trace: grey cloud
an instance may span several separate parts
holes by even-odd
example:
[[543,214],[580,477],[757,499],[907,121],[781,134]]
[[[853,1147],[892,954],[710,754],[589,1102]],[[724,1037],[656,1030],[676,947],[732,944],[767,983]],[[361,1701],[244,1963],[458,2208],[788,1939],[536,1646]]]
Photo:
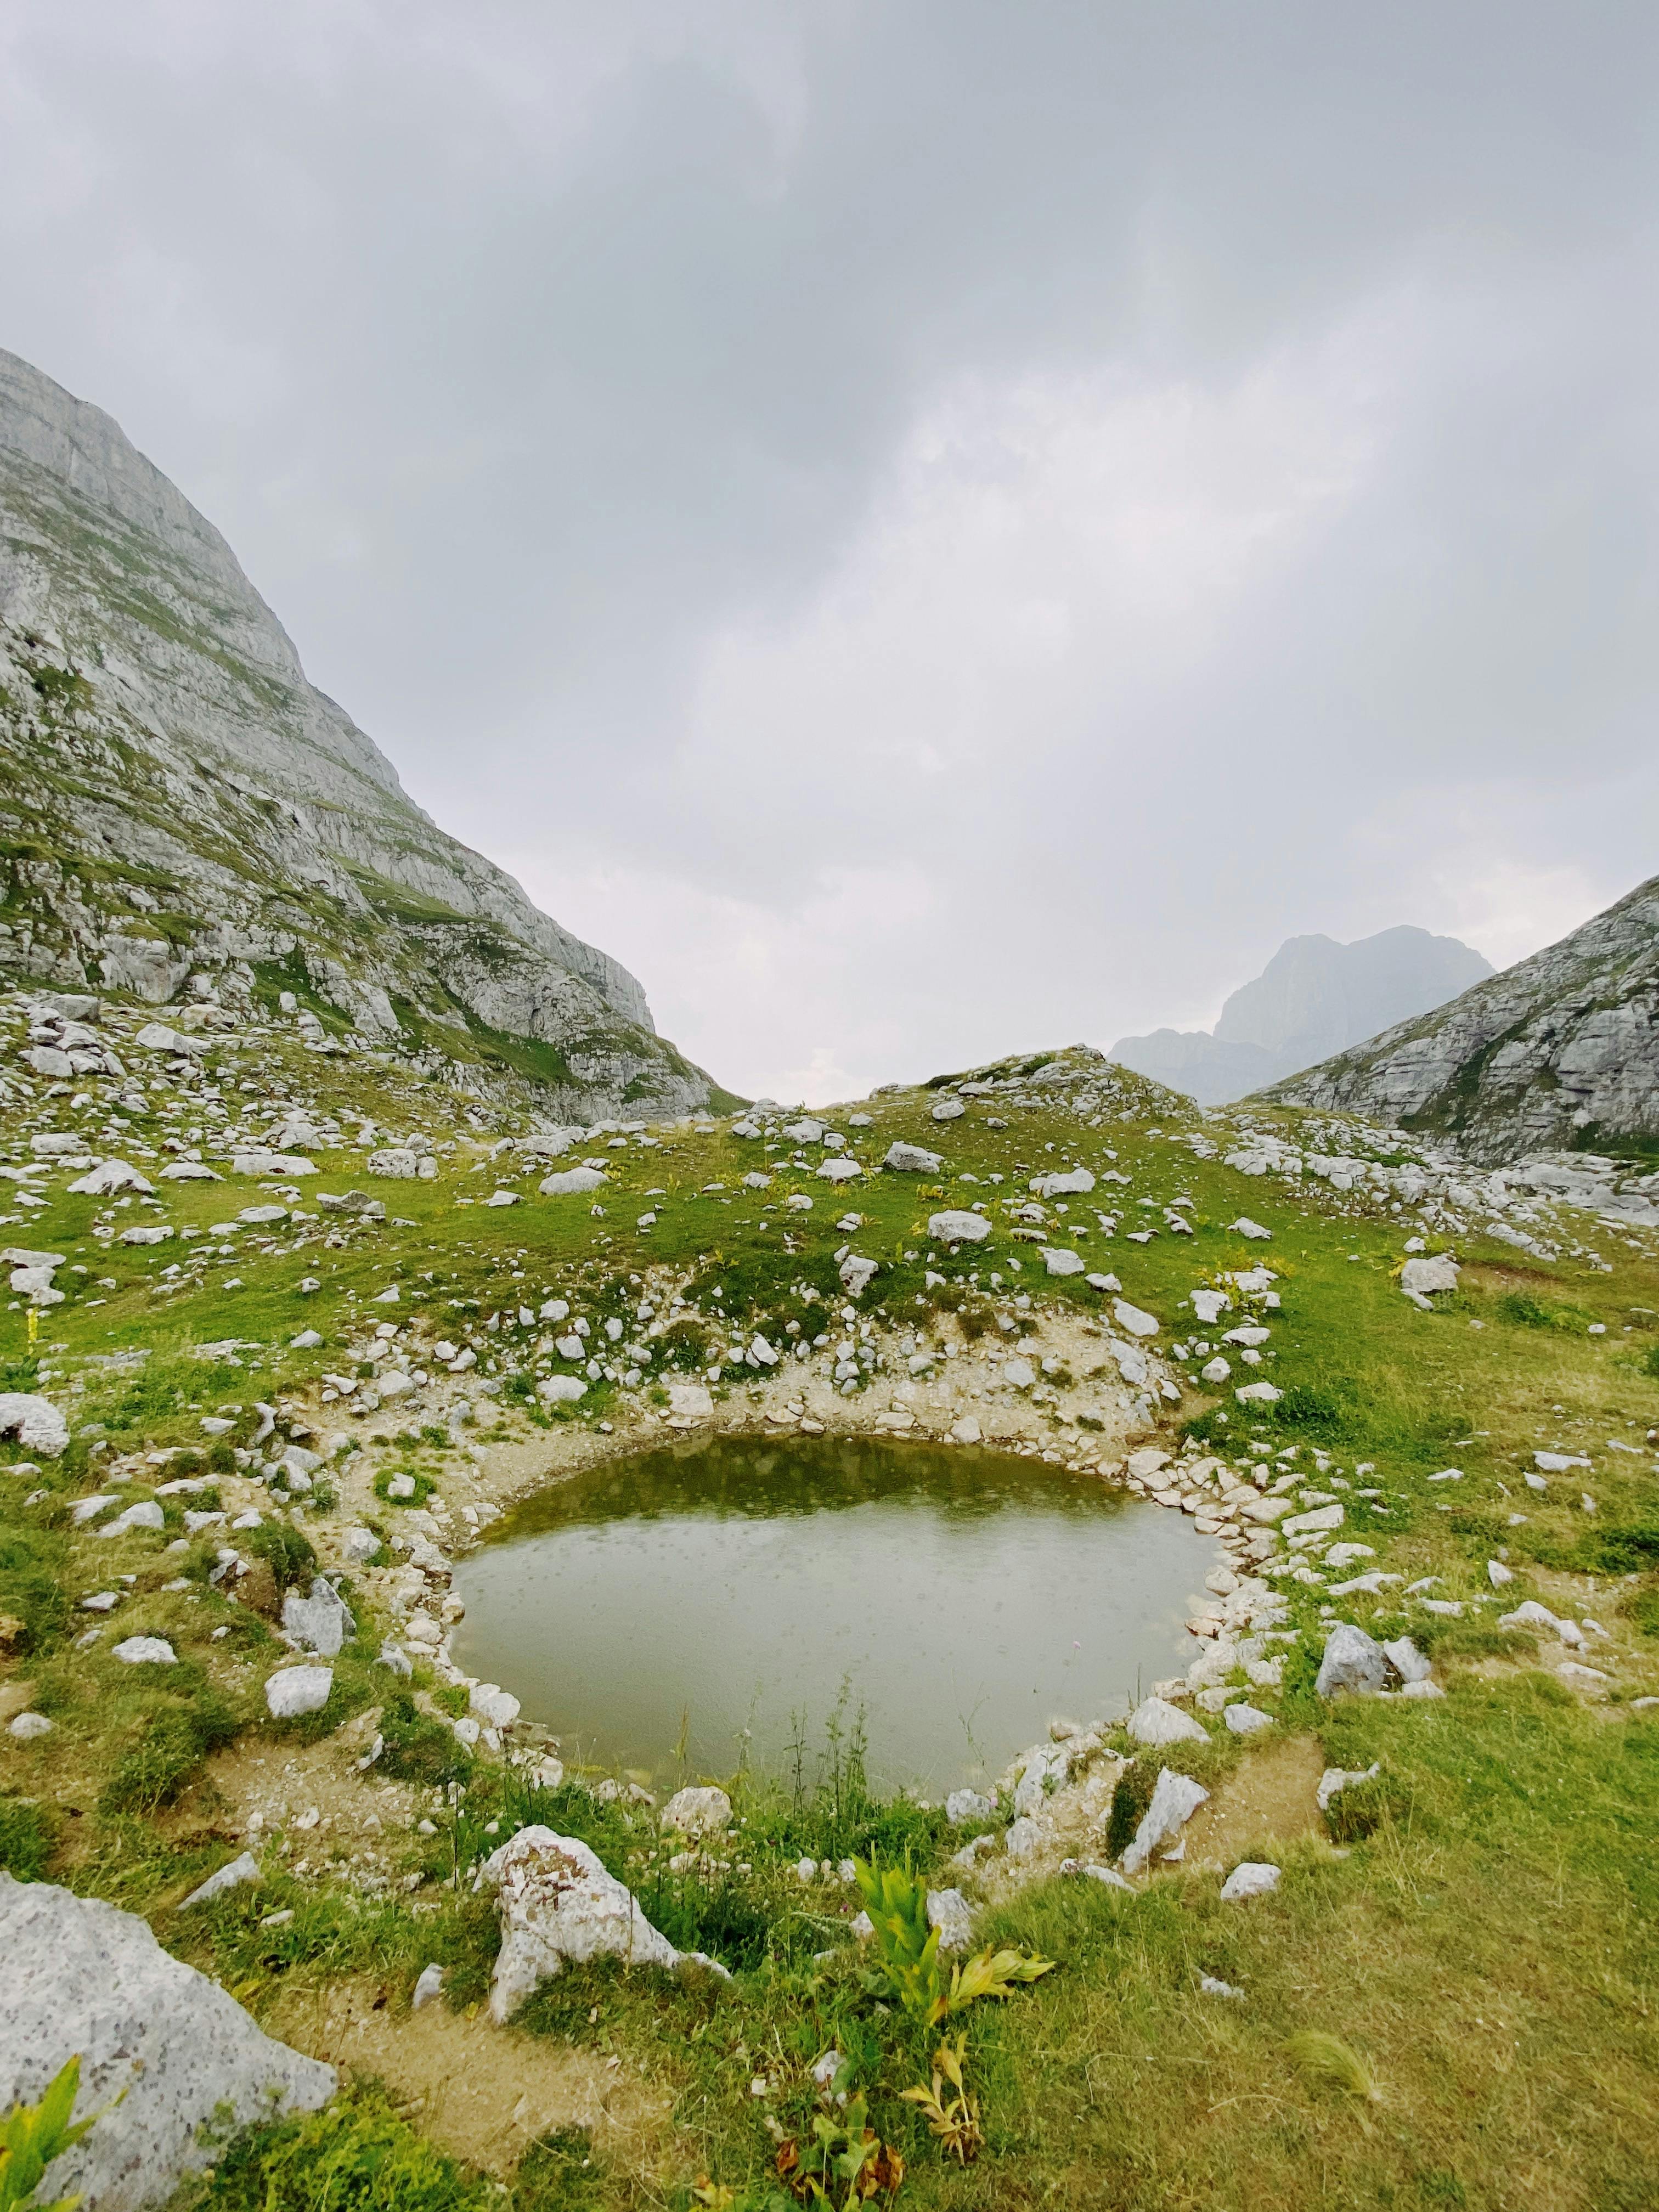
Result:
[[[391,751],[422,800],[646,976],[665,1028],[734,1081],[872,1034],[913,1066],[1030,1038],[1200,1018],[1292,930],[1480,927],[1486,878],[1565,869],[1590,904],[1650,870],[1654,826],[1652,109],[1659,18],[1640,8],[983,4],[454,9],[379,4],[274,11],[26,1],[12,10],[0,110],[7,343],[110,410],[226,531],[323,682]],[[1154,394],[1219,425],[1198,504],[1218,538],[1233,451],[1261,450],[1264,487],[1235,503],[1269,548],[1224,590],[1195,532],[1186,628],[1130,620],[1122,570],[1089,571],[1091,522],[1143,530],[1151,562],[1188,511],[1177,436],[1150,485],[1109,467],[1055,531],[1076,535],[1076,570],[1041,578],[1068,645],[1023,684],[1008,609],[1042,565],[1040,502],[1069,496],[1004,404],[1026,382],[1055,397],[1053,423],[1112,419],[1113,394]],[[841,971],[809,923],[845,869],[921,880]],[[726,945],[772,928],[792,964],[768,1036],[710,986]],[[891,678],[826,725],[822,610],[855,603],[846,652],[890,654]],[[996,487],[1034,535],[1026,564],[950,567],[962,539],[997,528]],[[984,394],[959,453],[921,463],[915,442],[964,390]],[[945,520],[879,551],[907,467]],[[671,923],[677,892],[711,915],[695,970]],[[916,607],[909,645],[882,632],[882,598]],[[1295,528],[1273,535],[1275,437]],[[1323,468],[1342,481],[1322,501],[1295,480]]]

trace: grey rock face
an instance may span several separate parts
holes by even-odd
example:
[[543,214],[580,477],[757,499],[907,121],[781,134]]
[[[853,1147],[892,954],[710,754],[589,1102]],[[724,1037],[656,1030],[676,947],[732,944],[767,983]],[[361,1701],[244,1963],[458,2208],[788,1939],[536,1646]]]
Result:
[[196,2136],[222,2104],[242,2125],[276,2111],[316,2110],[335,2092],[335,2070],[268,2037],[223,1989],[162,1950],[144,1920],[100,1901],[78,1898],[52,1885],[20,1883],[0,1872],[0,1957],[4,1959],[5,2000],[0,2006],[0,2112],[19,2101],[35,2101],[71,2054],[82,2055],[77,2118],[111,2106],[83,2141],[49,2167],[44,2197],[80,2193],[87,2212],[131,2212],[164,2201],[181,2177],[206,2165],[212,2153]]
[[[89,983],[164,1005],[200,976],[228,1009],[271,998],[277,969],[336,1016],[338,1033],[375,1045],[403,1040],[436,1071],[453,1060],[487,1086],[532,1086],[538,1105],[580,1122],[622,1111],[673,1115],[708,1103],[708,1079],[656,1036],[641,986],[623,966],[539,912],[512,878],[441,831],[403,792],[392,765],[341,708],[307,683],[293,646],[219,534],[104,416],[13,355],[0,352],[0,755],[8,836],[56,857],[12,861],[0,934],[0,971],[82,993]],[[491,1035],[545,1048],[503,1058]]]
[[1398,1025],[1276,1087],[1270,1095],[1286,1103],[1355,1111],[1453,1139],[1468,1158],[1492,1164],[1537,1152],[1659,1136],[1659,882],[1656,876],[1555,945],[1468,990],[1437,1011]]
[[1386,1686],[1389,1677],[1389,1665],[1382,1647],[1364,1632],[1350,1624],[1338,1624],[1328,1634],[1316,1685],[1316,1694],[1326,1698],[1344,1692],[1370,1695]]
[[1319,933],[1286,940],[1258,978],[1231,994],[1212,1033],[1161,1030],[1146,1036],[1122,1038],[1110,1048],[1113,1060],[1210,1104],[1234,1100],[1438,1006],[1493,973],[1489,962],[1460,941],[1402,925],[1344,946]]
[[653,1926],[628,1888],[610,1875],[586,1844],[534,1825],[522,1830],[484,1863],[479,1883],[496,1891],[503,1936],[492,1980],[491,2014],[501,2023],[540,1981],[560,1974],[567,1962],[585,1963],[603,1956],[620,1956],[626,1963],[672,1968],[683,1955]]

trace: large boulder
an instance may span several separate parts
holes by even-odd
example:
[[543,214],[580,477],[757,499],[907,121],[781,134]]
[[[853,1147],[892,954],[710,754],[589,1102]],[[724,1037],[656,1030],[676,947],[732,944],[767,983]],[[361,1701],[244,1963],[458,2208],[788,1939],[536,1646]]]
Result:
[[76,2118],[101,2113],[89,2134],[48,2169],[42,2198],[79,2194],[87,2212],[132,2212],[165,2201],[185,2174],[207,2166],[214,2154],[198,2131],[216,2118],[241,2126],[285,2111],[317,2109],[335,2093],[336,2071],[268,2037],[222,1988],[163,1951],[144,1920],[100,1900],[78,1898],[55,1885],[20,1883],[0,1872],[0,1959],[3,1959],[4,2001],[0,2005],[0,2113],[21,2101],[34,2103],[71,2055],[82,2057]]
[[479,1886],[496,1890],[503,1937],[493,1975],[490,2009],[495,2021],[501,2024],[541,1981],[561,1974],[567,1962],[585,1963],[601,1957],[618,1956],[627,1963],[673,1968],[682,1955],[651,1923],[627,1887],[609,1874],[588,1844],[536,1825],[522,1829],[485,1862],[478,1875]]

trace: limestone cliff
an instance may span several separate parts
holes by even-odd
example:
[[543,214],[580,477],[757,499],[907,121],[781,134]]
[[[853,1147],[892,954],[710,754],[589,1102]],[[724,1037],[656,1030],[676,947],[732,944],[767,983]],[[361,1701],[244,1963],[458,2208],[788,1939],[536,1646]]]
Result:
[[700,1108],[711,1097],[708,1079],[656,1035],[642,987],[621,964],[538,912],[513,878],[441,831],[403,792],[392,764],[340,708],[307,682],[292,644],[220,535],[107,417],[15,356],[0,350],[0,974],[81,989],[89,983],[157,1004],[180,997],[274,1005],[289,991],[345,1044],[399,1048],[460,1083],[527,1083],[550,1113],[572,1118]]
[[1472,1159],[1492,1164],[1551,1149],[1648,1150],[1659,1144],[1659,877],[1656,876],[1565,939],[1417,1019],[1407,1021],[1264,1093],[1279,1102],[1356,1110],[1412,1129],[1445,1133]]

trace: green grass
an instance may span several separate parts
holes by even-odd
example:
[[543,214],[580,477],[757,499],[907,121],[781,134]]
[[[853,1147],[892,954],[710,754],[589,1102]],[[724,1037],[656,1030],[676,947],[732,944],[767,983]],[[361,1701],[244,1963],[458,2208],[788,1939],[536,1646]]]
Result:
[[[431,1913],[287,1877],[161,1928],[262,2013],[286,1990],[372,1972],[402,2001],[428,1958],[450,1966],[449,2002],[477,2003],[489,1987],[495,1920],[467,1870],[526,1820],[583,1837],[681,1948],[708,1949],[736,1970],[733,1983],[573,1970],[525,2008],[529,2031],[621,2058],[672,2100],[661,2172],[638,2174],[574,2142],[538,2149],[514,2185],[522,2205],[685,2206],[700,2172],[767,2205],[775,2137],[811,2126],[811,2062],[833,2043],[908,2167],[901,2205],[1017,2212],[1059,2203],[1159,2212],[1466,2206],[1497,2212],[1634,2212],[1659,2156],[1654,2115],[1659,1727],[1622,1699],[1590,1707],[1560,1686],[1534,1639],[1482,1615],[1435,1620],[1387,1591],[1354,1614],[1384,1635],[1409,1626],[1452,1689],[1439,1703],[1322,1705],[1311,1692],[1320,1597],[1286,1583],[1304,1641],[1273,1709],[1327,1763],[1382,1771],[1334,1801],[1328,1834],[1273,1846],[1285,1878],[1273,1897],[1223,1908],[1213,1876],[1172,1868],[1139,1899],[1064,1881],[1028,1891],[988,1931],[1060,1961],[1036,1987],[967,2015],[969,2075],[988,2135],[977,2166],[948,2166],[901,2090],[927,2075],[927,2043],[896,2021],[840,1936],[851,1899],[794,1880],[792,1862],[873,1851],[940,1880],[953,1843],[936,1813],[864,1790],[850,1741],[791,1776],[735,1778],[747,1873],[672,1867],[653,1816],[568,1787],[550,1794],[461,1753],[447,1727],[371,1666],[383,1625],[361,1616],[329,1710],[289,1733],[265,1723],[254,1690],[276,1653],[260,1624],[203,1585],[167,1595],[152,1540],[109,1546],[67,1527],[66,1499],[95,1486],[96,1467],[78,1443],[33,1509],[0,1459],[0,1610],[25,1618],[29,1641],[14,1662],[58,1725],[49,1749],[9,1750],[0,1857],[149,1910],[222,1862],[197,1749],[228,1714],[280,1749],[378,1706],[387,1772],[460,1797],[402,1848]],[[925,1094],[875,1103],[871,1157],[897,1135],[947,1153],[936,1182],[883,1176],[839,1191],[756,1141],[678,1130],[656,1150],[614,1152],[599,1218],[580,1200],[483,1207],[500,1162],[473,1176],[463,1149],[434,1183],[365,1184],[358,1152],[320,1155],[322,1190],[374,1189],[393,1218],[376,1226],[343,1215],[259,1239],[174,1291],[161,1273],[183,1246],[95,1249],[91,1204],[58,1196],[27,1234],[89,1267],[46,1323],[44,1364],[85,1382],[73,1417],[114,1443],[203,1446],[202,1415],[302,1391],[360,1340],[395,1281],[398,1319],[477,1332],[508,1433],[527,1434],[539,1322],[515,1319],[556,1293],[600,1327],[667,1282],[697,1298],[653,1371],[695,1372],[733,1331],[817,1334],[842,1301],[833,1254],[846,1243],[882,1263],[860,1310],[925,1332],[983,1330],[1012,1291],[1045,1309],[1099,1310],[1094,1292],[1047,1276],[1004,1228],[988,1251],[947,1255],[926,1239],[930,1210],[1023,1195],[1029,1177],[1079,1159],[1132,1176],[1052,1220],[1181,1339],[1192,1286],[1265,1259],[1285,1299],[1262,1371],[1285,1396],[1249,1412],[1194,1384],[1174,1419],[1231,1455],[1328,1449],[1348,1489],[1345,1530],[1390,1571],[1473,1595],[1501,1547],[1523,1594],[1628,1628],[1638,1652],[1659,1642],[1659,1525],[1647,1460],[1604,1449],[1659,1425],[1659,1267],[1602,1237],[1612,1272],[1463,1238],[1463,1286],[1432,1316],[1410,1307],[1393,1279],[1410,1224],[1334,1193],[1245,1178],[1173,1141],[1195,1118],[1148,1086],[1136,1119],[1085,1128],[1063,1110],[984,1104],[941,1127]],[[335,2120],[285,2123],[223,2158],[209,2193],[236,2206],[482,2203],[488,2187],[423,2145],[386,2100],[362,2091]],[[64,1646],[92,1571],[140,1575],[121,1622],[174,1637],[183,1665],[169,1685]],[[329,1093],[391,1128],[441,1127],[439,1103],[398,1066],[327,1062]],[[206,1229],[264,1194],[233,1179],[165,1187],[167,1218]],[[1572,1478],[1525,1489],[1534,1448],[1595,1443],[1594,1516]],[[447,1439],[410,1435],[378,1456],[430,1489]],[[1307,2057],[1305,2037],[1335,2037],[1376,2081],[1375,2102]],[[1262,1753],[1226,1738],[1183,1762],[1213,1788]],[[1188,1195],[1194,1235],[1130,1246],[1125,1231]],[[1132,1829],[1153,1769],[1132,1768],[1105,1848]],[[33,1381],[21,1315],[0,1314],[0,1359]],[[279,1581],[304,1577],[303,1536],[281,1523]],[[609,1385],[563,1417],[586,1425],[615,1412]],[[88,1354],[144,1351],[138,1370],[97,1370]],[[201,1362],[193,1347],[228,1338],[258,1347]],[[1242,1212],[1273,1230],[1266,1246],[1229,1231]],[[1202,1995],[1203,1973],[1245,1989],[1243,2003]],[[1121,1234],[1101,1235],[1093,1206],[1119,1207]],[[286,1348],[308,1326],[321,1348]]]

